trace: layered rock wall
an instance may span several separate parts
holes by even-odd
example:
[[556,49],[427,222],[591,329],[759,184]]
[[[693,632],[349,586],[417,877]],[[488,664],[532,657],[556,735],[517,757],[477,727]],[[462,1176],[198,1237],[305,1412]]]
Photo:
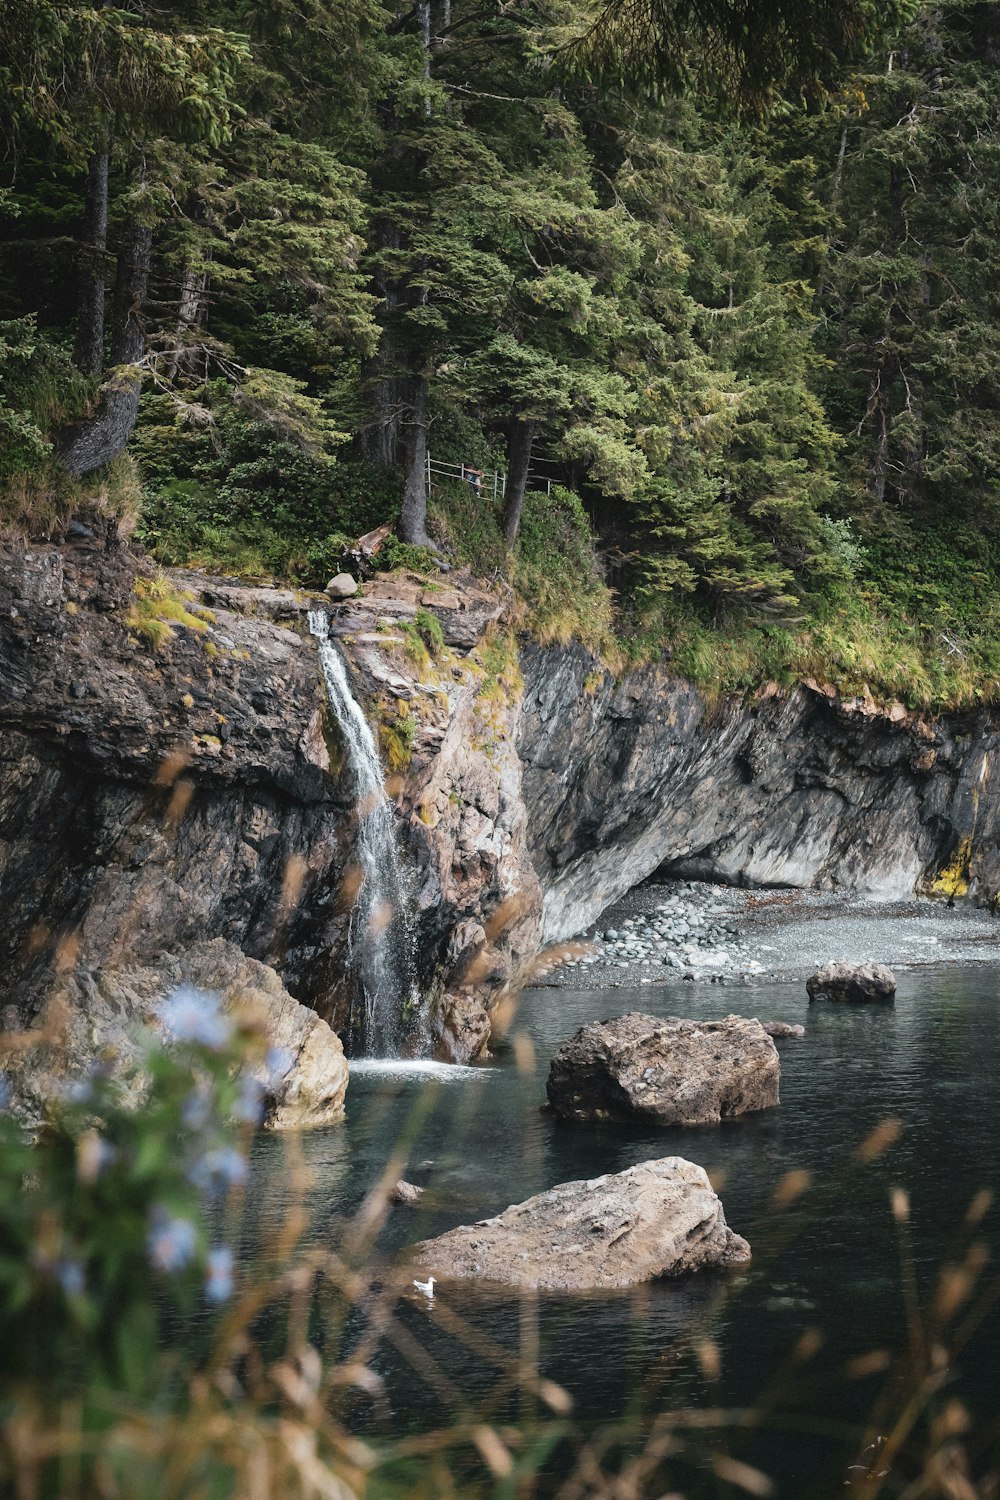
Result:
[[884,897],[907,897],[919,889],[991,901],[1000,886],[1000,804],[991,791],[991,770],[1000,751],[1000,722],[986,709],[929,720],[898,705],[880,709],[869,697],[847,700],[813,684],[782,694],[773,683],[746,701],[711,697],[672,675],[666,666],[644,668],[620,680],[595,674],[594,660],[579,647],[557,650],[528,646],[523,661],[527,686],[518,737],[534,863],[544,890],[544,938],[551,942],[582,930],[607,905],[661,866],[679,876],[748,885],[859,889]]
[[[390,782],[415,913],[418,973],[437,1055],[462,1060],[485,1047],[495,999],[524,973],[540,944],[578,933],[609,903],[657,869],[748,884],[839,887],[906,896],[918,887],[990,900],[1000,886],[1000,819],[990,780],[1000,726],[986,710],[935,720],[807,685],[785,695],[772,686],[747,701],[714,699],[655,666],[615,679],[580,648],[521,644],[520,668],[498,621],[503,600],[466,578],[434,584],[382,578],[356,599],[326,606],[360,696],[397,763]],[[329,712],[305,612],[316,599],[184,574],[157,580],[149,561],[95,538],[61,546],[9,547],[0,554],[0,957],[6,1025],[31,1023],[58,975],[169,971],[183,952],[214,939],[276,970],[286,991],[342,1030],[350,998],[346,956],[357,817],[343,772],[344,746]],[[145,636],[135,603],[152,586],[186,592],[167,601],[168,640]],[[432,615],[447,646],[428,654],[417,639]]]
[[[350,1001],[346,947],[355,876],[351,852],[361,810],[353,806],[339,726],[331,719],[306,614],[312,601],[286,590],[254,589],[187,574],[158,579],[149,561],[95,539],[74,545],[7,548],[0,557],[0,970],[7,1025],[30,1023],[68,965],[86,974],[162,967],[195,944],[218,938],[275,969],[288,990],[340,1030]],[[494,683],[471,651],[500,610],[500,601],[470,584],[460,591],[397,585],[391,595],[328,608],[369,710],[409,730],[406,768],[392,780],[417,915],[415,948],[420,986],[433,997],[431,1024],[439,1054],[472,1056],[486,1044],[491,1001],[537,946],[540,891],[527,851],[519,762],[513,743],[519,685],[483,693]],[[417,608],[435,614],[450,645],[437,662],[408,655]],[[153,587],[167,594],[150,610],[172,634],[151,640],[135,606]]]

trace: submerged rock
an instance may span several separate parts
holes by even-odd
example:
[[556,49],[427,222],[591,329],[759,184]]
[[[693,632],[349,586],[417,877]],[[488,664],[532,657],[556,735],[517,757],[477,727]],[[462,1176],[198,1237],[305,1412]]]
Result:
[[761,1022],[765,1032],[772,1038],[779,1039],[804,1037],[806,1033],[805,1028],[802,1024],[777,1021]]
[[731,1015],[720,1021],[693,1021],[673,1017],[662,1019],[634,1012],[605,1021],[586,1024],[557,1053],[550,1065],[546,1094],[556,1113],[571,1120],[643,1120],[665,1125],[714,1123],[726,1117],[776,1106],[779,1101],[780,1065],[775,1045],[759,1021]]
[[896,990],[896,979],[891,969],[881,964],[852,965],[841,962],[831,962],[814,972],[805,982],[810,1000],[823,999],[836,1002],[859,1003],[892,1003]]
[[408,1206],[415,1206],[423,1195],[425,1191],[423,1187],[413,1184],[401,1178],[394,1185],[389,1193],[389,1199],[393,1204]]
[[510,1286],[559,1290],[624,1287],[666,1276],[677,1276],[707,1267],[737,1265],[750,1260],[750,1245],[727,1225],[723,1207],[702,1168],[677,1156],[642,1163],[621,1173],[565,1183],[474,1225],[464,1226],[417,1246],[414,1269],[433,1273],[438,1280],[474,1278]]

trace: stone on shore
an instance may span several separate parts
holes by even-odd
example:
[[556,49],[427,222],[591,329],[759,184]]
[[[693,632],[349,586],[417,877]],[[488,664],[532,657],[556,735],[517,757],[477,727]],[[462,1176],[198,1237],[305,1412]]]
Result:
[[562,1184],[479,1223],[461,1227],[417,1246],[413,1270],[432,1274],[440,1281],[472,1278],[508,1286],[560,1290],[625,1287],[661,1277],[676,1276],[708,1267],[738,1265],[750,1260],[750,1245],[727,1225],[722,1204],[702,1168],[678,1156],[645,1162],[617,1174]]
[[810,1000],[823,999],[834,1002],[857,1003],[892,1003],[896,990],[896,979],[891,969],[884,965],[876,964],[853,965],[842,962],[830,962],[814,972],[805,982]]
[[337,600],[347,599],[357,594],[359,585],[354,577],[347,573],[339,573],[329,580],[324,591],[331,598]]
[[562,1117],[578,1121],[594,1120],[641,1121],[665,1125],[714,1123],[725,1117],[773,1107],[779,1103],[780,1063],[775,1045],[759,1021],[732,1015],[717,1021],[694,1021],[673,1017],[662,1019],[634,1012],[605,1021],[586,1024],[557,1052],[550,1065],[546,1091],[552,1108]]

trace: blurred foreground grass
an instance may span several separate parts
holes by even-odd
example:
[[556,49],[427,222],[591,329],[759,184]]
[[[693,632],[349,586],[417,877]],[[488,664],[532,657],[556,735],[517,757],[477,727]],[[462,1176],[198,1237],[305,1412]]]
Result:
[[[810,1380],[810,1367],[825,1342],[822,1328],[807,1328],[751,1407],[724,1406],[720,1319],[741,1283],[724,1279],[623,1417],[595,1427],[575,1418],[572,1398],[540,1368],[539,1298],[519,1298],[517,1348],[502,1347],[446,1294],[434,1303],[437,1333],[493,1372],[488,1398],[473,1401],[414,1329],[409,1275],[378,1249],[393,1186],[405,1168],[427,1100],[419,1096],[381,1175],[355,1213],[318,1244],[309,1234],[311,1182],[296,1135],[285,1137],[287,1201],[279,1222],[259,1235],[250,1260],[238,1254],[241,1229],[254,1210],[246,1200],[249,1143],[263,1116],[269,1063],[255,1025],[225,1015],[213,995],[182,989],[161,1010],[170,1048],[150,1037],[135,1078],[114,1077],[110,1063],[54,1101],[34,1140],[7,1111],[0,1120],[0,1493],[21,1500],[429,1500],[451,1496],[469,1500],[680,1500],[777,1494],[772,1478],[740,1455],[754,1433],[796,1422],[788,1394]],[[900,1351],[863,1346],[839,1373],[847,1381],[879,1379],[882,1389],[866,1420],[842,1435],[855,1454],[839,1486],[866,1500],[985,1500],[1000,1493],[990,1459],[996,1431],[977,1431],[952,1388],[955,1364],[1000,1297],[1000,1282],[979,1233],[991,1196],[979,1192],[929,1299],[919,1297],[911,1250],[907,1193],[896,1187],[886,1208],[896,1223],[907,1330]],[[788,1172],[773,1196],[772,1257],[894,1144],[900,1126],[890,1118],[863,1140],[835,1178],[817,1185],[803,1172]],[[426,1427],[392,1434],[391,1412],[377,1437],[360,1437],[363,1413],[386,1403],[379,1359],[388,1345],[426,1396]],[[55,1014],[39,1030],[0,1038],[7,1064],[59,1028]],[[678,1406],[670,1385],[682,1366],[694,1371],[708,1400]]]

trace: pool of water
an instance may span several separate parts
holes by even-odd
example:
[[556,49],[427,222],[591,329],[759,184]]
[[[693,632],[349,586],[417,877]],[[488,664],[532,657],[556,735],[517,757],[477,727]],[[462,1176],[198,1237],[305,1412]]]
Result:
[[[519,1412],[494,1364],[455,1333],[456,1312],[478,1334],[533,1362],[574,1399],[569,1437],[548,1458],[553,1494],[585,1441],[599,1444],[614,1424],[619,1456],[640,1448],[666,1412],[755,1409],[755,1419],[721,1437],[706,1429],[683,1438],[688,1457],[668,1456],[644,1493],[738,1494],[708,1474],[720,1452],[767,1472],[782,1500],[841,1493],[873,1407],[887,1387],[904,1383],[909,1334],[904,1290],[911,1274],[921,1304],[930,1305],[943,1262],[964,1255],[972,1232],[992,1242],[999,1216],[990,1208],[974,1232],[964,1222],[975,1194],[998,1187],[1000,969],[981,967],[906,975],[893,1007],[810,1006],[800,984],[764,984],[736,991],[687,984],[611,992],[557,989],[528,992],[490,1063],[456,1070],[367,1064],[352,1071],[346,1126],[307,1135],[301,1146],[311,1171],[312,1236],[332,1244],[398,1150],[400,1174],[428,1189],[418,1208],[394,1208],[378,1245],[391,1256],[416,1240],[488,1215],[559,1182],[617,1171],[643,1160],[677,1153],[703,1165],[717,1184],[731,1225],[751,1241],[754,1263],[734,1277],[704,1275],[613,1294],[535,1298],[452,1284],[430,1304],[416,1294],[403,1298],[397,1311],[405,1348],[381,1344],[372,1363],[385,1382],[385,1396],[357,1413],[361,1427],[394,1432],[441,1425],[454,1414],[503,1421]],[[692,1129],[566,1125],[542,1110],[548,1059],[584,1021],[634,1009],[706,1019],[737,1009],[747,1015],[806,1023],[806,1039],[781,1043],[781,1107],[712,1127]],[[983,1461],[1000,1405],[1000,1318],[987,1311],[962,1344],[941,1398],[963,1401],[973,1417],[975,1462]],[[277,1224],[292,1192],[285,1144],[269,1136],[256,1144],[252,1212],[262,1232]],[[872,1162],[859,1162],[856,1148],[885,1120],[899,1121],[897,1140]],[[898,1187],[909,1195],[910,1217],[902,1237],[889,1200]],[[809,1174],[810,1189],[789,1201],[790,1172]]]

